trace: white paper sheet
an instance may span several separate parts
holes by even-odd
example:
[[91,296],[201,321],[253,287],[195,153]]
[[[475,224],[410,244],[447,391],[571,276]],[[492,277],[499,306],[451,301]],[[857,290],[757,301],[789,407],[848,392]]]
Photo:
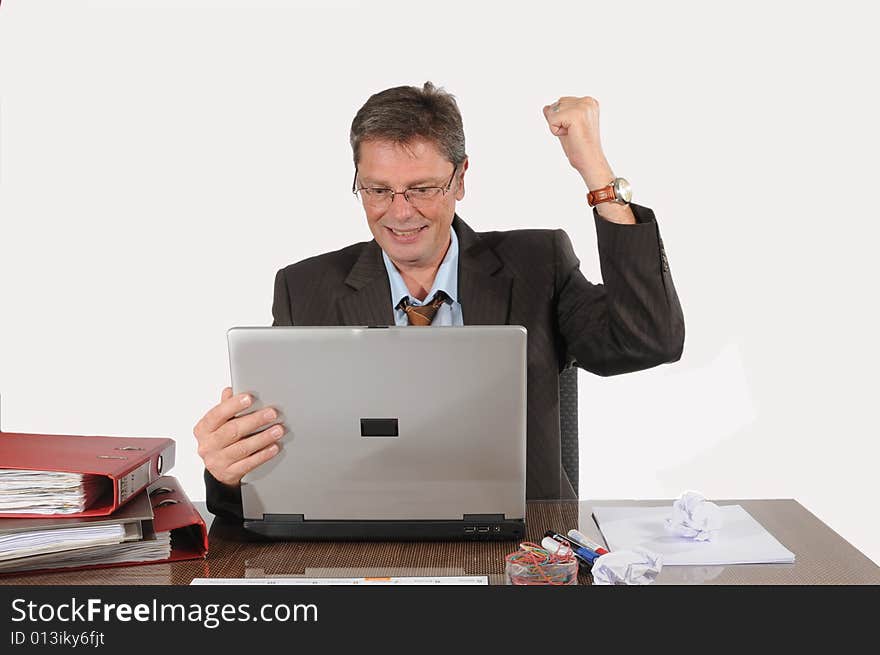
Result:
[[739,505],[721,506],[723,525],[716,538],[710,541],[698,541],[685,537],[677,536],[666,530],[665,521],[671,514],[671,506],[647,507],[593,507],[593,514],[611,551],[641,546],[662,555],[664,565],[699,565],[706,566],[736,564],[777,563],[790,563],[795,561],[795,555],[786,548]]
[[630,549],[619,550],[601,555],[593,564],[591,571],[594,585],[642,585],[651,584],[662,570],[662,556],[640,547]]
[[686,491],[673,503],[670,517],[665,522],[667,530],[676,535],[700,541],[708,541],[713,539],[723,526],[723,520],[720,509],[716,504],[709,501],[700,493],[695,491]]

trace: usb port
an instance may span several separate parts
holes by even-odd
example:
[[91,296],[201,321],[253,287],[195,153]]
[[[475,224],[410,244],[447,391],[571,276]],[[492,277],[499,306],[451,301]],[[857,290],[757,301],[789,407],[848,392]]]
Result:
[[473,533],[477,530],[476,529],[474,526],[467,526],[463,529],[466,534]]
[[481,533],[488,533],[489,531],[489,526],[479,526],[478,530],[480,534]]

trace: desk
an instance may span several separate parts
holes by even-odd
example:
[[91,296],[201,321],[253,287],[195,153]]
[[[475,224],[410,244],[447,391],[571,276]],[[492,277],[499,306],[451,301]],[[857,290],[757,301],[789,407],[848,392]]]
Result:
[[[231,523],[218,518],[211,523],[209,559],[205,560],[34,575],[0,576],[0,584],[55,585],[96,585],[189,584],[194,577],[234,578],[287,576],[324,577],[485,575],[491,584],[504,584],[504,555],[516,549],[517,542],[261,542]],[[655,584],[880,584],[880,568],[793,499],[716,501],[718,505],[740,504],[796,556],[796,563],[700,567],[690,566],[665,566]],[[546,529],[566,530],[574,527],[601,542],[601,534],[592,517],[592,505],[672,505],[672,500],[626,501],[532,501],[527,506],[527,539],[538,543]],[[590,584],[590,575],[581,573],[579,584]],[[203,503],[196,503],[210,520]]]

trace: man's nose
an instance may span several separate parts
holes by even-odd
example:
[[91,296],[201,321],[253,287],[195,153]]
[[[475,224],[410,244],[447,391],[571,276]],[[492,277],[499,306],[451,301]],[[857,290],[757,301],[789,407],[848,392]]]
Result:
[[405,220],[415,216],[416,211],[412,204],[406,199],[404,193],[395,193],[387,213],[393,218],[400,220]]

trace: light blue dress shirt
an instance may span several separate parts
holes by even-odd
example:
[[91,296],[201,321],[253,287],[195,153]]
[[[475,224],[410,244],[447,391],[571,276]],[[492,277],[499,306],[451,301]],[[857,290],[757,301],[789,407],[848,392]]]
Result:
[[407,326],[408,322],[406,312],[397,308],[400,302],[404,297],[408,297],[411,305],[420,306],[430,302],[439,290],[443,290],[451,300],[444,303],[438,310],[431,326],[463,326],[462,310],[458,298],[458,261],[459,249],[457,236],[454,230],[450,228],[451,236],[451,242],[446,254],[437,272],[433,286],[427,295],[424,301],[412,297],[401,275],[383,250],[382,255],[389,279],[391,292],[391,300],[396,326]]

